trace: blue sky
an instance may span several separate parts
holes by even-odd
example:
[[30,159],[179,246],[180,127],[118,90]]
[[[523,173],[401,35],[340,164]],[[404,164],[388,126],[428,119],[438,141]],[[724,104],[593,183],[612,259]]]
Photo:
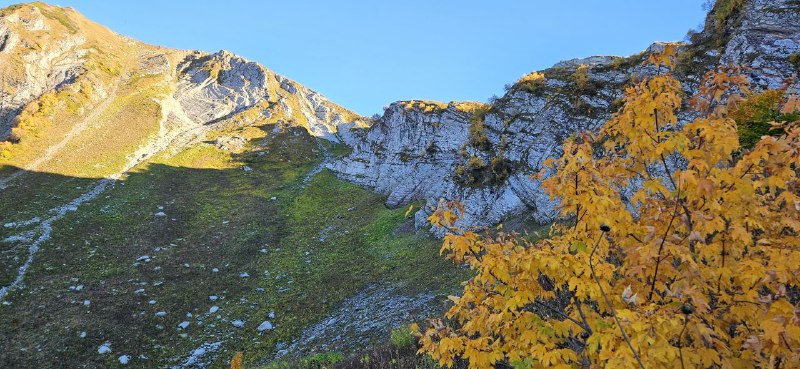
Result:
[[[305,0],[261,1],[189,1],[141,0],[131,1],[53,0],[54,4],[74,7],[89,18],[118,32],[149,43],[177,48],[211,51],[226,49],[250,59],[322,93],[333,101],[364,115],[377,113],[392,101],[414,99],[486,101],[492,94],[502,95],[504,84],[512,82],[528,72],[548,67],[560,60],[593,55],[629,55],[641,51],[652,42],[681,40],[690,28],[696,28],[703,20],[702,0],[537,0],[451,1],[421,0],[397,1],[327,1]],[[0,0],[0,6],[4,7],[16,2]]]

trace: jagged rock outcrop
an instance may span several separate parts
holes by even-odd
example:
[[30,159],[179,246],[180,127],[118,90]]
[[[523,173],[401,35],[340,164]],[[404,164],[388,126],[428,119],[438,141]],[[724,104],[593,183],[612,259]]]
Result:
[[[490,106],[477,114],[458,113],[454,102],[441,111],[426,111],[425,104],[395,103],[389,107],[348,157],[330,165],[341,177],[372,188],[389,196],[387,206],[399,206],[422,199],[433,205],[440,199],[459,200],[467,207],[460,224],[468,226],[493,224],[512,216],[525,214],[542,223],[554,220],[556,202],[550,200],[530,175],[539,171],[547,158],[557,156],[562,140],[578,131],[595,129],[618,109],[625,85],[635,76],[649,75],[654,71],[640,65],[647,54],[661,50],[663,44],[656,43],[642,54],[626,58],[599,56],[561,62],[535,76],[525,77],[509,88],[505,95],[494,100]],[[750,0],[723,18],[724,25],[715,25],[716,14],[713,10],[704,30],[696,39],[703,41],[682,47],[681,56],[686,59],[676,72],[689,96],[694,93],[704,73],[720,64],[745,65],[755,90],[779,88],[796,70],[789,60],[789,56],[800,51],[800,5],[790,0]],[[425,226],[429,208],[422,208],[416,216],[418,226]],[[510,163],[510,172],[497,176],[494,163]],[[464,170],[478,175],[477,182],[464,181]],[[723,47],[707,47],[715,41]]]
[[38,6],[31,6],[6,15],[0,14],[0,140],[8,136],[13,119],[25,105],[37,98],[45,92],[73,82],[85,71],[85,56],[88,50],[82,46],[87,42],[83,35],[66,32],[61,33],[50,24]]
[[731,36],[726,46],[720,61],[723,64],[744,65],[754,69],[750,79],[761,88],[777,89],[784,84],[784,80],[792,74],[798,72],[797,67],[790,62],[790,56],[800,50],[800,2],[789,0],[752,0],[745,3],[736,18],[732,20],[735,25],[730,31]]
[[177,67],[179,72],[175,97],[192,120],[199,123],[204,123],[224,119],[247,108],[254,106],[260,101],[269,98],[267,88],[267,76],[261,66],[225,51],[214,54],[192,53]]
[[[218,127],[244,127],[254,125],[275,124],[279,127],[303,127],[314,136],[337,142],[354,143],[359,137],[357,128],[367,127],[370,121],[331,102],[318,93],[273,72],[256,63],[226,51],[210,53],[169,49],[145,44],[113,32],[88,20],[71,8],[62,8],[40,3],[14,5],[0,11],[0,163],[30,171],[45,170],[62,174],[114,176],[157,151],[202,141],[204,136]],[[69,152],[91,162],[97,170],[78,172],[74,164],[53,161],[61,149],[86,150]],[[106,137],[102,143],[108,151],[95,158],[89,149],[95,137]],[[118,157],[127,157],[126,164],[119,162]],[[15,151],[25,151],[25,155],[14,155]]]
[[352,129],[366,127],[366,120],[332,103],[318,93],[273,72],[254,62],[224,50],[213,54],[192,51],[177,67],[178,79],[174,96],[192,120],[199,124],[208,124],[228,119],[251,108],[250,120],[263,118],[279,121],[291,126],[303,126],[314,136],[334,141],[353,142]]

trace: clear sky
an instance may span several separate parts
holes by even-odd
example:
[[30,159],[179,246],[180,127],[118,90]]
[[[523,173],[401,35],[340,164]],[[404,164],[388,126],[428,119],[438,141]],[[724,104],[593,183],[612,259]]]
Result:
[[[195,1],[140,0],[51,0],[54,4],[74,7],[89,18],[118,32],[149,43],[176,48],[214,51],[225,49],[261,63],[268,68],[320,92],[333,101],[364,115],[376,114],[392,101],[413,99],[486,101],[492,94],[502,95],[504,84],[511,83],[528,72],[548,67],[561,60],[594,55],[631,55],[644,49],[654,41],[681,41],[688,30],[697,27],[704,19],[703,0],[531,0],[455,1],[415,0],[401,1],[367,0]],[[0,8],[18,1],[0,0]]]

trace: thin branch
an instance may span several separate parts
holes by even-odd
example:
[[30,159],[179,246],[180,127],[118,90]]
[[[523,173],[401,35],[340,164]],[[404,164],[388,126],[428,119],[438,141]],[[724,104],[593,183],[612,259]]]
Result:
[[582,309],[582,305],[580,301],[577,297],[573,297],[576,303],[577,309],[579,313],[584,325],[584,329],[591,334],[593,332],[592,331],[589,325],[586,317]]
[[633,346],[617,315],[615,310],[603,289],[601,284],[595,272],[594,266],[592,262],[593,256],[597,248],[605,233],[605,231],[603,231],[597,241],[590,254],[589,263],[592,276],[597,284],[602,296],[610,311],[623,337],[636,359],[640,368],[642,369],[646,369],[639,355]]
[[627,234],[628,237],[630,237],[643,244],[645,242],[643,241],[635,235],[631,233]]
[[591,332],[588,326],[584,326],[581,322],[567,315],[561,311],[551,306],[536,300],[531,301],[537,305],[545,308],[553,312],[557,315],[561,317],[574,323],[584,330]]
[[666,238],[671,228],[675,218],[677,217],[677,212],[678,202],[676,201],[674,210],[671,218],[663,236],[659,247],[654,273],[649,294],[648,295],[648,300],[652,300],[652,296],[654,292],[656,282],[664,244],[665,244]]
[[679,335],[678,345],[681,363],[681,369],[685,369],[684,363],[684,359],[682,349],[683,347],[682,338],[686,329],[688,322],[688,316],[686,316],[684,320],[684,324],[681,331]]
[[[724,269],[725,265],[725,257],[726,253],[725,244],[726,239],[725,238],[726,233],[723,233],[722,236],[721,258],[721,264],[720,269]],[[718,278],[718,283],[717,294],[719,295],[721,292],[721,287],[722,271],[720,271]]]

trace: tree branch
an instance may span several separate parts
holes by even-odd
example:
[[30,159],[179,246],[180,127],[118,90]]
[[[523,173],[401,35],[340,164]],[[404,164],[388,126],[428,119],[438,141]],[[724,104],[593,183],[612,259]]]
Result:
[[664,244],[674,221],[677,216],[677,208],[679,203],[676,199],[675,208],[673,211],[672,216],[669,222],[661,241],[658,252],[657,257],[654,273],[649,294],[648,295],[648,300],[652,300],[652,296],[654,292],[656,282]]
[[632,345],[632,344],[617,315],[615,310],[603,289],[601,284],[595,272],[593,263],[592,262],[593,256],[597,248],[605,233],[605,231],[603,231],[597,241],[590,254],[589,263],[592,276],[597,284],[602,296],[608,307],[623,337],[636,359],[638,364],[641,369],[646,369],[639,355]]

